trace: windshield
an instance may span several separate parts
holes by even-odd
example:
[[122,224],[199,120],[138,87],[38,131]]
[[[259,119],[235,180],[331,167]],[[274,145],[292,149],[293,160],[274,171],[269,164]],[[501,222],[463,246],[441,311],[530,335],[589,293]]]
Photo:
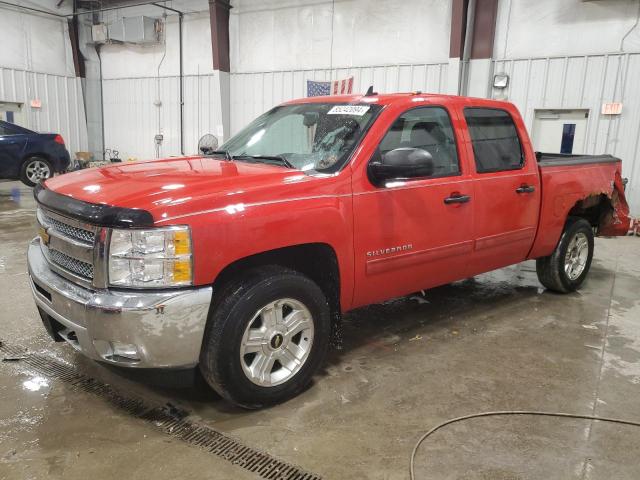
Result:
[[220,147],[216,153],[222,154],[233,160],[278,164],[306,171],[314,170],[327,173],[338,171],[346,163],[355,147],[381,108],[379,105],[347,103],[309,103],[275,107],[258,118]]

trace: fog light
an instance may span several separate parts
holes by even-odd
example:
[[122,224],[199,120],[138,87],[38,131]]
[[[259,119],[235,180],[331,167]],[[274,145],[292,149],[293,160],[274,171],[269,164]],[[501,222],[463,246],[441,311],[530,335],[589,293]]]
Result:
[[133,360],[139,361],[140,359],[138,355],[137,346],[132,344],[127,344],[116,342],[110,342],[113,353],[114,356],[127,358]]
[[113,362],[135,363],[141,360],[137,346],[133,344],[127,344],[115,341],[109,341],[97,340],[93,342],[97,352],[104,359]]

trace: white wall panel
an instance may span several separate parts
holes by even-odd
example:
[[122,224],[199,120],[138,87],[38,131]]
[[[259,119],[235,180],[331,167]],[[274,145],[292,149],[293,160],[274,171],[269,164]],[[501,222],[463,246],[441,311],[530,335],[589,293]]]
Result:
[[[65,140],[67,148],[73,157],[73,153],[77,151],[83,151],[87,149],[87,133],[80,78],[66,76],[46,74],[0,67],[0,101],[22,103],[22,114],[23,126],[41,132],[51,132],[61,134]],[[32,99],[40,99],[42,103],[42,108],[32,108],[28,105]]]
[[330,69],[276,71],[275,72],[231,73],[231,133],[234,134],[263,112],[282,102],[306,96],[306,80],[326,81],[345,78],[350,76],[354,77],[353,93],[365,92],[371,84],[378,93],[390,93],[400,91],[412,91],[419,90],[430,93],[445,93],[446,87],[447,63],[436,64],[392,65]]
[[18,12],[1,6],[0,11],[0,66],[20,70],[44,72],[64,76],[74,76],[74,71],[67,25],[66,21],[51,17]]
[[[509,99],[518,106],[527,126],[531,130],[536,109],[589,109],[590,113],[587,128],[586,154],[610,153],[623,159],[623,176],[629,178],[627,194],[634,215],[640,215],[640,92],[637,87],[640,76],[640,53],[619,53],[621,54],[497,60],[494,65],[495,73],[504,72],[510,75],[510,83],[505,92],[494,90],[493,97]],[[608,102],[623,102],[622,115],[601,115],[602,104]]]
[[498,5],[498,13],[494,50],[496,58],[514,58],[569,55],[582,55],[621,51],[640,51],[640,29],[633,29],[638,13],[639,5],[637,0],[601,0],[595,1],[573,0],[499,0]]
[[[72,156],[74,152],[87,149],[87,133],[81,83],[81,79],[75,77],[67,25],[67,21],[47,16],[20,12],[1,6],[0,11],[0,101],[20,103],[22,107],[21,115],[16,118],[26,127],[41,132],[54,132],[62,135]],[[52,8],[51,2],[34,0],[35,7]],[[30,101],[36,99],[42,102],[42,108],[33,108],[29,106]],[[66,13],[68,9],[65,5],[59,13]]]
[[416,64],[448,61],[451,1],[445,0],[388,0],[382,1],[360,0],[235,0],[231,12],[230,26],[231,44],[231,72],[282,71],[383,64]]
[[[154,77],[158,75],[166,77],[179,75],[179,32],[177,15],[170,15],[165,20],[164,42],[152,45],[106,44],[101,47],[103,79],[134,78],[145,78]],[[210,21],[208,11],[204,13],[192,14],[184,16],[183,25],[183,67],[185,75],[212,74],[213,70],[211,47]],[[104,12],[104,21],[108,24],[114,22],[123,15],[123,11]],[[155,18],[160,18],[161,10],[156,8],[148,13]],[[126,17],[134,14],[126,10]]]
[[[179,57],[178,24],[176,15],[170,15],[165,20],[165,40],[162,44],[148,46],[124,45],[104,45],[101,50],[102,62],[105,139],[105,148],[119,151],[120,158],[150,159],[156,157],[155,135],[161,133],[164,137],[159,153],[161,157],[180,155]],[[222,141],[224,137],[221,73],[213,70],[209,16],[207,9],[205,12],[185,15],[183,26],[184,76],[183,80],[184,116],[184,154],[197,154],[197,142],[203,133],[213,133]],[[163,10],[148,6],[126,11],[128,15],[144,13],[158,18]],[[124,14],[122,10],[105,13],[105,23],[112,23]],[[200,8],[207,8],[206,2],[200,2]]]
[[[159,77],[108,79],[103,81],[105,136],[105,148],[118,150],[122,160],[133,158],[140,160],[156,158],[154,135],[161,133],[164,137],[160,151],[160,157],[175,156],[180,155],[180,119],[179,96],[179,76]],[[184,154],[196,154],[198,139],[205,133],[213,133],[223,140],[222,127],[220,92],[218,73],[198,76],[194,75],[184,76]],[[156,99],[161,103],[158,107],[155,103]]]

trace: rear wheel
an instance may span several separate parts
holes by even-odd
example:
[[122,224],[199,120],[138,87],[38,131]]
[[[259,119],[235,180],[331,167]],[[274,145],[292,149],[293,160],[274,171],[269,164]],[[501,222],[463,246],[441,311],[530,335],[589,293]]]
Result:
[[25,184],[32,187],[38,183],[51,177],[53,172],[53,169],[49,161],[41,157],[34,156],[29,158],[25,161],[23,163],[20,174],[20,180]]
[[594,248],[594,235],[591,225],[585,219],[573,217],[568,220],[560,240],[554,252],[550,256],[537,259],[536,264],[537,275],[541,283],[547,288],[556,292],[565,293],[577,290],[585,280],[591,266]]
[[300,393],[310,382],[314,373],[323,362],[329,343],[331,327],[329,305],[321,289],[311,280],[299,273],[282,267],[270,266],[250,271],[227,284],[214,299],[203,342],[200,360],[200,368],[208,384],[221,395],[232,402],[246,408],[256,408],[284,401]]

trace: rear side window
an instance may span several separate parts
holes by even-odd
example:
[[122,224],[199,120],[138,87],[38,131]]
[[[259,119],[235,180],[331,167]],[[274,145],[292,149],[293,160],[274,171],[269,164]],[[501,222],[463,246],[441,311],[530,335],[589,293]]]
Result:
[[457,175],[460,173],[458,158],[454,134],[450,119],[446,110],[441,107],[422,107],[409,110],[402,114],[393,124],[384,137],[379,146],[380,151],[383,155],[392,150],[404,147],[419,148],[428,151],[432,156],[434,163],[434,170],[433,177]]
[[515,125],[510,115],[505,111],[497,109],[477,108],[464,108],[464,114],[472,142],[476,167],[476,171],[480,173],[519,169],[524,165],[524,159],[522,149]]

